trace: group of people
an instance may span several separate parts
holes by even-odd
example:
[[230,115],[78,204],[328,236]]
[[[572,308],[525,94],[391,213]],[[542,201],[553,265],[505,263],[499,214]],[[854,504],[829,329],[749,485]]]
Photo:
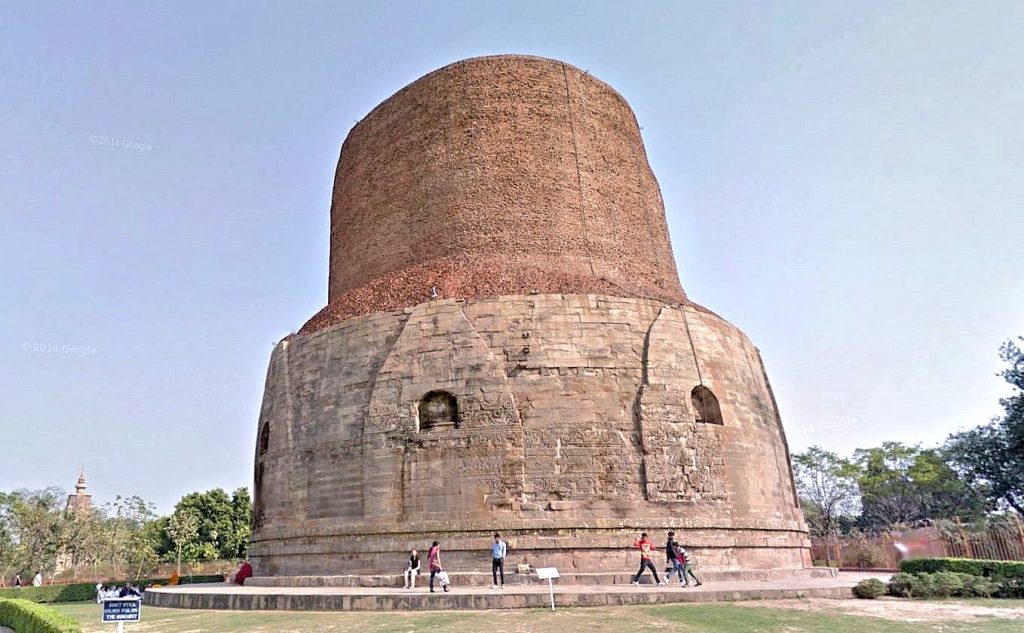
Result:
[[[41,571],[37,571],[31,582],[32,587],[41,587],[43,584],[43,576]],[[12,588],[22,588],[24,585],[20,573],[18,573],[14,576]],[[0,579],[0,586],[2,586],[2,579]]]
[[[445,592],[450,591],[451,581],[441,562],[439,541],[433,541],[427,555],[427,565],[430,573],[429,582],[429,592],[435,592],[435,578]],[[507,544],[501,537],[499,533],[494,533],[494,541],[491,548],[493,589],[504,588],[505,581],[504,570],[504,563],[507,553]],[[421,561],[417,549],[412,549],[408,563],[404,573],[405,589],[414,589],[417,575],[421,572]]]
[[131,598],[136,598],[141,597],[143,593],[141,589],[132,584],[128,584],[121,586],[111,585],[113,586],[107,586],[97,583],[96,588],[96,602],[98,603],[108,599]]
[[656,550],[649,539],[647,533],[642,533],[640,538],[634,542],[634,547],[640,550],[640,567],[632,580],[632,585],[639,585],[639,581],[644,572],[649,569],[653,575],[655,583],[663,586],[668,584],[673,574],[677,574],[681,585],[685,587],[689,587],[689,578],[692,577],[697,587],[703,584],[694,572],[692,562],[685,548],[676,540],[674,531],[668,531],[665,548],[666,560],[666,576],[664,580],[659,579],[656,567],[652,561],[652,553]]
[[[690,577],[698,587],[703,584],[694,572],[693,561],[682,544],[675,540],[675,533],[669,530],[665,547],[666,561],[666,576],[664,580],[659,579],[658,572],[652,560],[652,554],[655,550],[645,531],[634,543],[634,547],[639,549],[641,558],[640,568],[631,581],[633,585],[639,585],[640,578],[648,568],[652,573],[656,584],[667,585],[673,574],[677,574],[681,585],[685,587],[690,586]],[[450,591],[451,580],[441,563],[440,544],[435,540],[430,546],[427,556],[427,566],[429,573],[429,592],[435,592],[435,578],[445,592]],[[504,588],[505,583],[504,564],[508,551],[508,546],[499,533],[495,533],[490,552],[491,557],[492,589]],[[421,561],[419,552],[412,548],[407,566],[403,573],[405,589],[415,589],[417,575],[421,573]]]

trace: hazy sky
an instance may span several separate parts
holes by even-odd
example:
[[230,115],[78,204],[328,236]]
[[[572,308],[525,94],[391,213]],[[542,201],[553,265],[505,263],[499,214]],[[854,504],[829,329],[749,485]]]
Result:
[[761,349],[794,450],[816,443],[844,453],[890,440],[931,443],[999,413],[998,345],[1024,328],[1024,2],[827,3],[815,2],[478,2],[3,3],[0,40],[0,488],[72,486],[82,465],[99,500],[139,493],[165,510],[191,490],[249,485],[257,419],[271,345],[298,327],[326,302],[329,202],[339,148],[350,127],[382,99],[436,67],[470,56],[515,52],[562,58],[614,86],[635,109],[665,201],[676,258],[688,295],[741,327]]

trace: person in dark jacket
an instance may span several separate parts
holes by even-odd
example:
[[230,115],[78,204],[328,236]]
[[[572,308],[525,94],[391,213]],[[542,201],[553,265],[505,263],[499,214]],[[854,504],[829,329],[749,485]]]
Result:
[[669,530],[665,547],[666,559],[666,584],[670,581],[673,574],[677,574],[681,584],[685,584],[684,569],[683,565],[679,559],[678,553],[679,547],[678,543],[674,537],[675,533]]

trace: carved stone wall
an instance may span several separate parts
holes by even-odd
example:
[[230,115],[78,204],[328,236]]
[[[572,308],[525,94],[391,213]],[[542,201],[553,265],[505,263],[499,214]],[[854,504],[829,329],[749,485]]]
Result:
[[[449,566],[479,566],[494,529],[509,536],[514,561],[592,571],[625,569],[636,561],[627,547],[638,530],[676,529],[706,569],[796,569],[808,563],[806,530],[795,502],[785,441],[757,350],[737,328],[698,306],[597,295],[520,295],[484,299],[432,301],[404,310],[355,318],[318,332],[290,336],[276,347],[271,363],[260,425],[269,431],[267,450],[255,457],[260,480],[255,493],[260,520],[253,535],[252,558],[258,575],[369,573],[398,567],[408,549],[441,539]],[[458,403],[459,425],[419,429],[419,405],[425,394],[450,393]],[[723,424],[696,422],[690,392],[702,384],[718,398]]]

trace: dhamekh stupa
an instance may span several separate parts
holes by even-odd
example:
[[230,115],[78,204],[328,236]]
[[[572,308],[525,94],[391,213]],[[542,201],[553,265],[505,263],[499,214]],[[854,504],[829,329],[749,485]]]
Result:
[[811,566],[807,530],[797,501],[784,431],[759,351],[738,328],[688,298],[678,279],[658,183],[649,165],[635,116],[621,94],[585,72],[557,60],[515,55],[466,59],[430,73],[392,95],[353,127],[342,145],[332,196],[328,305],[273,350],[261,410],[255,459],[255,502],[251,557],[257,577],[400,573],[410,549],[441,541],[448,570],[487,570],[489,545],[496,530],[510,542],[509,562],[595,573],[635,569],[637,554],[628,547],[642,529],[658,540],[672,527],[706,572],[794,573]]

